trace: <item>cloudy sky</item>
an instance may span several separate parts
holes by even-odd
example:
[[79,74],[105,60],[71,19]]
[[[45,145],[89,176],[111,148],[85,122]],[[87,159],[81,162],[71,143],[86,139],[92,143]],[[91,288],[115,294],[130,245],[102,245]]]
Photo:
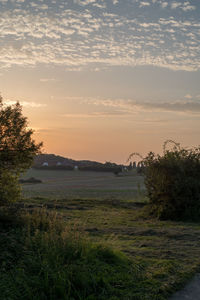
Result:
[[28,117],[30,125],[35,129],[35,138],[44,142],[44,152],[59,154],[76,159],[92,159],[104,162],[109,161],[124,163],[131,152],[139,152],[144,155],[151,150],[160,153],[164,140],[173,139],[185,146],[198,146],[200,142],[200,7],[200,0],[177,1],[169,0],[48,0],[0,0],[0,91],[6,103],[12,103],[18,100],[23,106],[24,114]]

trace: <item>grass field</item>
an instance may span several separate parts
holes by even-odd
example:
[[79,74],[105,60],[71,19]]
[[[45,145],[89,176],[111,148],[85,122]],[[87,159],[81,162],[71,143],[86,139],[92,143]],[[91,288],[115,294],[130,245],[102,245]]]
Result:
[[[118,264],[110,269],[109,261],[113,259],[114,254],[108,253],[107,263],[101,261],[95,262],[95,276],[103,276],[98,284],[102,285],[99,291],[104,291],[101,295],[96,291],[93,297],[77,296],[68,299],[116,299],[160,300],[169,299],[170,295],[183,286],[195,273],[200,271],[200,223],[193,223],[165,221],[160,221],[147,217],[145,211],[147,199],[144,198],[144,191],[143,178],[134,173],[130,176],[116,177],[112,174],[106,173],[58,171],[43,171],[29,170],[25,178],[33,177],[43,180],[43,184],[23,185],[24,200],[16,204],[19,210],[32,213],[44,208],[47,210],[47,214],[54,211],[66,226],[79,234],[94,245],[99,244],[125,254],[129,261],[124,260],[123,271]],[[17,267],[16,272],[22,268],[24,273],[19,274],[19,284],[24,285],[22,278],[26,278],[30,276],[36,276],[33,282],[27,283],[27,290],[36,280],[43,291],[43,286],[39,281],[45,280],[46,291],[48,295],[48,286],[52,285],[49,274],[53,258],[48,253],[48,246],[44,245],[41,252],[38,240],[38,228],[36,234],[36,246],[33,250],[31,245],[25,253],[32,253],[33,258],[36,262],[32,265],[33,271],[29,267],[31,261],[29,256]],[[37,263],[37,254],[47,250],[47,255],[42,263],[42,270],[38,265],[39,271],[37,277],[34,270]],[[7,243],[6,247],[11,247],[11,252],[16,252],[12,238],[12,230],[5,234],[11,235],[11,243]],[[60,269],[56,265],[55,276],[60,276]],[[28,267],[25,271],[21,266],[28,261]],[[13,257],[10,253],[7,260],[13,262]],[[88,272],[80,280],[87,280]],[[50,240],[56,248],[50,232]],[[60,255],[56,249],[55,258]],[[44,270],[48,273],[42,278]],[[44,242],[48,236],[44,233]],[[61,284],[54,279],[54,284]],[[76,270],[81,262],[75,265]],[[7,274],[3,279],[7,282]],[[37,299],[50,299],[46,297]],[[90,253],[89,249],[84,253]],[[90,282],[87,287],[91,287]],[[3,285],[2,290],[6,290]],[[51,299],[56,299],[53,295]],[[4,247],[1,252],[4,253]],[[112,275],[108,276],[110,271]],[[36,299],[35,297],[29,299]]]
[[145,299],[149,300],[154,299],[168,299],[171,294],[182,287],[194,274],[200,270],[199,252],[200,246],[200,224],[178,222],[162,221],[146,218],[144,211],[145,204],[138,202],[114,199],[55,199],[57,200],[39,197],[32,199],[28,199],[22,204],[26,211],[32,211],[45,206],[48,211],[56,211],[68,227],[73,228],[94,243],[100,243],[118,251],[121,251],[128,256],[130,260],[138,266],[138,271],[142,279],[137,283],[139,291],[137,295],[131,297],[113,298],[116,299]]
[[28,198],[40,196],[42,197],[57,198],[57,199],[64,198],[87,198],[94,199],[92,198],[104,199],[108,198],[130,200],[137,197],[141,197],[144,192],[143,178],[135,173],[128,174],[123,176],[116,176],[112,173],[78,171],[52,170],[41,170],[31,169],[22,177],[25,179],[32,177],[43,180],[41,184],[27,184],[23,185],[23,195]]

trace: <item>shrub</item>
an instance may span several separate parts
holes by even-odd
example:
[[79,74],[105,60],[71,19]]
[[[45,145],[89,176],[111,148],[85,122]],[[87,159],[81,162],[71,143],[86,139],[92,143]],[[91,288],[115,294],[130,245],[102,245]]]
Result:
[[200,148],[188,149],[181,148],[177,143],[173,142],[175,145],[172,150],[166,150],[167,141],[164,145],[164,151],[163,155],[156,155],[151,151],[143,161],[144,167],[145,183],[150,203],[149,205],[151,214],[152,213],[160,219],[185,220],[194,220],[192,221],[200,220]]

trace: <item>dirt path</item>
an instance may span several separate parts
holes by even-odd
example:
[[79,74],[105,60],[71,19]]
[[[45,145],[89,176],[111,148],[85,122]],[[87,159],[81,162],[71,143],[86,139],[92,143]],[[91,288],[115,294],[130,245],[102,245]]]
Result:
[[197,274],[186,286],[183,290],[179,291],[172,296],[169,300],[200,300],[200,274]]

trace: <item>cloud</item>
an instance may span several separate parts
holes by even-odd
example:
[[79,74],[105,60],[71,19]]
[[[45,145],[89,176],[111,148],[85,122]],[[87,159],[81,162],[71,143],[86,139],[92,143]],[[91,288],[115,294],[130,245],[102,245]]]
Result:
[[63,114],[60,116],[67,118],[77,118],[81,119],[96,118],[94,119],[99,118],[116,117],[116,116],[118,117],[126,115],[127,114],[120,111],[119,112],[115,111],[111,112],[113,111],[106,112],[106,111],[104,112],[99,112],[83,113],[75,113]]
[[186,94],[185,97],[187,99],[192,99],[192,96],[190,94]]
[[184,5],[182,8],[183,11],[191,11],[196,9],[196,7],[192,5]]
[[163,2],[162,1],[161,6],[163,9],[167,7],[168,6],[168,2]]
[[74,0],[74,3],[84,6],[95,3],[97,1],[95,0]]
[[190,100],[191,98],[188,99],[191,101],[186,100],[182,100],[171,102],[155,102],[151,101],[147,102],[138,102],[131,99],[89,99],[85,100],[85,103],[100,107],[105,107],[108,109],[112,108],[115,111],[119,114],[121,113],[122,115],[127,114],[135,114],[143,112],[169,112],[173,113],[200,114],[200,102]]
[[54,78],[53,78],[42,78],[41,77],[40,82],[54,82],[58,80]]
[[183,4],[180,2],[172,2],[171,4],[171,8],[174,9],[175,9],[181,6]]
[[144,109],[146,109],[152,111],[158,111],[168,112],[185,113],[189,113],[200,114],[200,103],[198,103],[195,101],[189,101],[191,102],[185,101],[175,101],[177,102],[173,102],[169,103],[168,102],[154,103],[145,103],[140,106]]
[[[192,17],[192,9],[189,1],[178,2],[174,1],[170,4],[166,1],[137,1],[127,0],[127,4],[123,5],[125,10],[127,5],[127,12],[123,13],[118,9],[122,3],[117,0],[112,0],[115,5],[119,2],[117,6],[108,9],[107,1],[99,0],[89,0],[59,1],[59,5],[55,2],[51,1],[40,10],[41,3],[32,2],[32,7],[26,3],[13,1],[11,10],[7,8],[7,2],[0,0],[0,5],[6,6],[0,13],[0,68],[8,68],[14,65],[35,67],[40,64],[64,66],[68,70],[81,70],[96,65],[99,69],[111,66],[127,66],[134,67],[140,65],[150,65],[177,70],[195,71],[200,69],[200,26],[198,20]],[[173,10],[180,9],[179,14],[175,17],[169,14],[170,9],[166,9],[166,15],[162,12],[162,17],[158,16],[153,19],[149,15],[142,17],[142,12],[151,9],[152,3],[157,7],[158,11],[168,6]],[[128,11],[128,4],[136,8]],[[99,8],[104,9],[100,15]]]
[[145,1],[141,1],[140,3],[140,7],[143,7],[150,6],[150,3]]
[[190,2],[188,1],[184,1],[186,2],[172,2],[171,4],[171,8],[174,9],[179,8],[186,12],[189,11],[195,10],[197,8],[193,5],[190,5]]
[[[46,107],[46,104],[39,103],[33,102],[24,101],[20,101],[20,105],[22,105],[22,107],[33,108],[37,108]],[[16,104],[17,101],[9,100],[5,100],[4,103],[6,105],[12,105]]]

